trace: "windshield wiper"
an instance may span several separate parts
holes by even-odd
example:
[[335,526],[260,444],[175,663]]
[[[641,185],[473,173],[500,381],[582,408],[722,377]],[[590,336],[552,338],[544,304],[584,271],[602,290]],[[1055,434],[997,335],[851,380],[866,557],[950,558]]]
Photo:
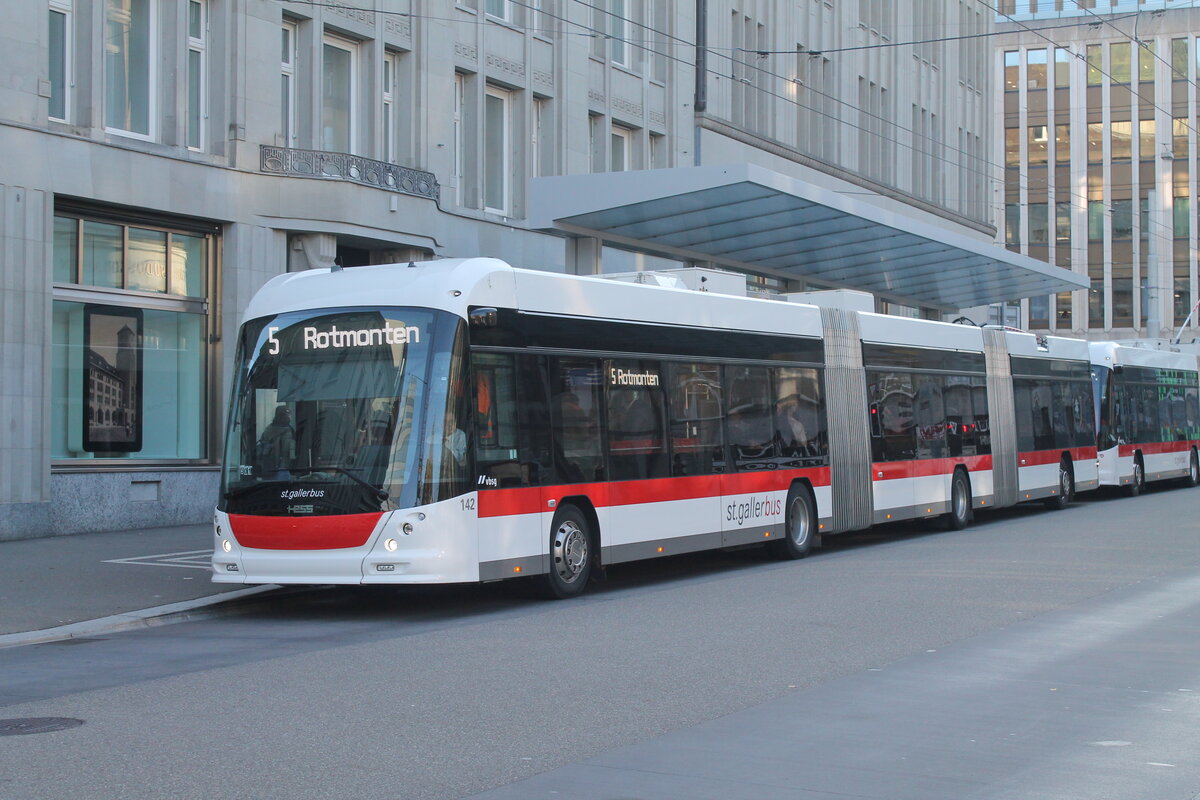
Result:
[[349,478],[356,483],[374,493],[379,501],[383,501],[387,500],[389,496],[387,491],[375,486],[367,481],[356,475],[350,470],[342,466],[330,465],[319,465],[315,466],[293,468],[291,471],[297,474],[310,474],[314,472],[329,471],[333,471],[343,475]]

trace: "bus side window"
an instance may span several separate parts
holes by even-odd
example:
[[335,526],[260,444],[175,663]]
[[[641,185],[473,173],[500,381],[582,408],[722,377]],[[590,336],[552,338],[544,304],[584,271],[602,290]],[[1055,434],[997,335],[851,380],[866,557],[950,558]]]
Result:
[[663,367],[658,361],[605,361],[607,397],[609,463],[612,480],[623,480],[665,477],[669,474],[664,431]]
[[1033,394],[1034,382],[1028,379],[1013,377],[1013,386],[1017,435],[1017,447],[1019,452],[1027,452],[1035,450],[1035,416],[1033,404]]
[[772,389],[771,370],[765,367],[730,367],[725,368],[727,438],[735,467],[739,470],[769,468],[773,465],[777,450],[774,415],[775,395]]
[[971,424],[976,444],[976,454],[984,455],[991,454],[989,410],[987,392],[986,377],[971,378],[971,408],[973,417]]
[[523,485],[524,481],[518,460],[516,374],[513,356],[508,354],[472,353],[476,431],[475,436],[477,450],[478,488],[494,488]]
[[872,426],[878,426],[879,436],[872,436],[872,457],[875,462],[909,460],[917,458],[916,431],[914,421],[914,396],[913,375],[902,372],[878,372],[872,371],[867,373],[869,400],[874,418]]
[[539,356],[484,353],[474,353],[473,358],[474,391],[478,477],[476,486],[481,489],[514,486],[541,485],[554,479],[550,432],[546,425],[547,418],[545,361]]
[[604,457],[601,432],[601,390],[604,378],[600,360],[583,358],[553,358],[550,363],[549,375],[550,395],[550,417],[553,434],[553,462],[559,483],[576,483],[605,480]]
[[820,374],[816,369],[806,368],[782,367],[776,370],[775,426],[782,454],[786,458],[800,460],[800,465],[808,466],[826,463],[828,448],[825,412]]
[[671,475],[704,475],[724,471],[722,424],[723,414],[720,369],[716,364],[669,364],[668,393],[672,447]]

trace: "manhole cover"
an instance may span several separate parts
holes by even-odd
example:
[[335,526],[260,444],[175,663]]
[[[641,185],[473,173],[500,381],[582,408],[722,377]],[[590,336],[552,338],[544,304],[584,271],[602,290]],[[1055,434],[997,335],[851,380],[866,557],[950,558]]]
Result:
[[50,718],[26,718],[0,719],[0,736],[35,734],[59,731],[81,726],[84,720],[73,718],[48,717]]

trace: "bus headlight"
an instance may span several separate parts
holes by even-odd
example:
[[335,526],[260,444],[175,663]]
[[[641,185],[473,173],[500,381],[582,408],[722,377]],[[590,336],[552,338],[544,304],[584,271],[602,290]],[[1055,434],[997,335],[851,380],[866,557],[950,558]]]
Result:
[[227,553],[232,552],[232,543],[227,539],[222,539],[221,544],[222,550]]
[[414,527],[410,522],[405,522],[402,526],[402,530],[405,535],[410,535],[414,532]]
[[384,546],[387,551],[391,552],[395,552],[398,547],[398,542],[394,538],[390,538],[385,541]]

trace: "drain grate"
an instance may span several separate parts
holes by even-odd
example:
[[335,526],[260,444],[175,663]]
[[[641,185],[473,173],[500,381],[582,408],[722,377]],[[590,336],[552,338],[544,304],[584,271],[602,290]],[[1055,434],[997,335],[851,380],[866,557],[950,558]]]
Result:
[[23,735],[45,733],[60,731],[80,726],[84,724],[82,719],[59,717],[45,717],[43,718],[24,718],[0,719],[0,736]]

